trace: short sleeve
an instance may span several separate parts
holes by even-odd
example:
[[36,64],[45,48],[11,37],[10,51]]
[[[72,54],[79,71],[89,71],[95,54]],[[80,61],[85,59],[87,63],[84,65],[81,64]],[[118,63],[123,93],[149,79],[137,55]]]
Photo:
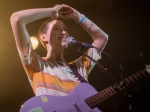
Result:
[[21,61],[26,73],[28,76],[28,78],[32,80],[33,78],[33,74],[35,70],[35,66],[37,68],[39,68],[39,65],[36,63],[37,59],[36,61],[37,56],[36,52],[33,50],[32,45],[30,42],[29,47],[29,53],[28,54],[24,54],[20,51],[18,47],[17,47]]
[[[83,77],[86,79],[87,79],[87,77],[95,65],[96,63],[92,61],[87,57],[83,55],[76,60],[70,63],[77,65],[76,66],[78,70],[78,73]],[[96,61],[97,61],[102,58],[101,57],[101,56],[95,48],[90,48],[86,53],[86,54]]]

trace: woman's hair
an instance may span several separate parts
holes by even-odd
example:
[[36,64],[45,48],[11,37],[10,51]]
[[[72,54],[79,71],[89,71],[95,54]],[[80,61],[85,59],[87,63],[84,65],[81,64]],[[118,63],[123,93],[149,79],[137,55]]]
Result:
[[51,19],[53,18],[46,20],[39,28],[38,33],[39,39],[44,48],[46,48],[47,50],[47,48],[44,42],[41,40],[40,35],[40,34],[44,34],[48,32],[47,31],[49,27],[49,25],[48,24],[52,21],[56,19]]

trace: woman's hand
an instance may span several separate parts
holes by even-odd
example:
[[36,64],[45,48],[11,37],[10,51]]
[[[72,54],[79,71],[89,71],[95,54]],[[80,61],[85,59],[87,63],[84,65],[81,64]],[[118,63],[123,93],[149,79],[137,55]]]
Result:
[[79,12],[73,8],[67,5],[63,4],[61,5],[56,5],[53,7],[54,11],[53,10],[54,16],[54,17],[65,20],[70,19],[74,19],[74,20],[78,19]]
[[57,18],[56,19],[59,18],[60,18],[61,14],[60,15],[59,10],[63,8],[63,5],[60,5],[56,4],[52,9],[53,9],[52,12],[52,18],[55,18],[53,19]]

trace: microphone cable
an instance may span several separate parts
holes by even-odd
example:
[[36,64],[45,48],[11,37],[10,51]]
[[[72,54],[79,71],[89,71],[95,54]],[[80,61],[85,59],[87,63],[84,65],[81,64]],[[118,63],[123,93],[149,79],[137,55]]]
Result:
[[95,50],[96,48],[97,50],[102,52],[110,58],[115,62],[117,63],[121,71],[120,78],[121,80],[123,77],[123,68],[121,64],[114,58],[110,55],[104,51],[99,49],[95,47],[94,46]]

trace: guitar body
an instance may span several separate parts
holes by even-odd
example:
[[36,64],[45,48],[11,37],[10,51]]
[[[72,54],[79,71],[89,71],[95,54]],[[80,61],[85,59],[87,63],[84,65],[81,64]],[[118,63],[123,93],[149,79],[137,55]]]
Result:
[[97,93],[97,92],[90,84],[86,83],[83,83],[79,84],[73,89],[69,95],[65,96],[56,96],[46,95],[36,96],[30,99],[23,104],[20,110],[20,112],[99,112],[101,111],[97,108],[91,109],[84,100],[89,97]]
[[[86,83],[83,83],[79,84],[73,89],[69,95],[65,96],[59,96],[43,95],[34,97],[30,99],[26,102],[23,105],[20,110],[20,112],[99,112],[101,111],[97,108],[92,108],[94,109],[89,108],[92,107],[94,107],[98,104],[104,101],[108,98],[112,97],[114,95],[118,92],[123,90],[127,87],[126,86],[118,84],[119,83],[114,84],[113,87],[111,86],[105,89],[100,92],[97,92],[90,84]],[[149,74],[150,74],[150,66],[147,66],[147,68],[121,81],[127,84],[131,84],[136,82],[137,81],[138,81]],[[88,106],[86,102],[85,103],[85,98],[88,103],[89,103],[90,107]],[[90,100],[90,104],[89,102]]]

